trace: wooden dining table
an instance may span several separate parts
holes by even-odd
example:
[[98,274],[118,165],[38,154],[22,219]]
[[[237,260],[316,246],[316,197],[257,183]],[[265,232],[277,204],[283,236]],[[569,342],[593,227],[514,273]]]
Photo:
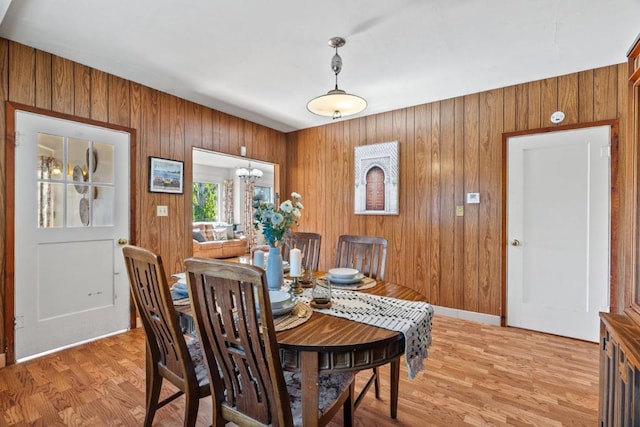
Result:
[[[391,418],[397,418],[398,380],[400,365],[400,356],[404,355],[405,341],[402,333],[322,313],[315,311],[308,321],[294,328],[276,333],[277,339],[280,349],[280,355],[284,370],[300,370],[302,383],[302,413],[304,426],[316,426],[318,421],[318,377],[321,373],[358,371],[375,367],[390,363],[391,367]],[[360,292],[412,301],[426,301],[422,295],[405,286],[386,282],[378,282],[377,286]]]
[[[317,425],[319,401],[318,378],[320,374],[335,372],[355,372],[380,366],[390,363],[390,416],[395,419],[397,415],[398,381],[400,366],[400,358],[405,352],[405,340],[402,333],[315,311],[306,322],[291,329],[277,332],[276,336],[280,349],[280,355],[283,368],[287,370],[300,371],[302,392],[302,417],[304,426],[313,427]],[[359,292],[411,301],[426,301],[423,295],[405,286],[379,280],[374,287]],[[175,306],[178,312],[191,317],[190,306]],[[314,277],[325,275],[321,272],[315,272]]]

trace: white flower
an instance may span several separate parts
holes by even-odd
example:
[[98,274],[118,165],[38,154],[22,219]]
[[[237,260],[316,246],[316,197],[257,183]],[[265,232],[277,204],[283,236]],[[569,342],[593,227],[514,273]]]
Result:
[[286,213],[291,213],[293,209],[293,205],[291,201],[289,200],[284,201],[286,202],[281,203],[280,208],[280,209]]

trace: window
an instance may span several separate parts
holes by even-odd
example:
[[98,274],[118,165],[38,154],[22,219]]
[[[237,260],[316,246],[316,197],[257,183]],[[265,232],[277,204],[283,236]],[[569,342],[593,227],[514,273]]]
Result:
[[193,221],[219,221],[219,203],[220,185],[216,183],[210,183],[194,182],[192,194],[193,200]]

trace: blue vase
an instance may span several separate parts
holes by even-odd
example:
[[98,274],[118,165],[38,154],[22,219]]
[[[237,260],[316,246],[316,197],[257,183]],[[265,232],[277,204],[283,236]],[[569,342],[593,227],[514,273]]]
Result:
[[269,247],[269,255],[267,260],[266,273],[267,282],[269,290],[280,290],[284,282],[284,278],[283,265],[282,255],[279,247]]

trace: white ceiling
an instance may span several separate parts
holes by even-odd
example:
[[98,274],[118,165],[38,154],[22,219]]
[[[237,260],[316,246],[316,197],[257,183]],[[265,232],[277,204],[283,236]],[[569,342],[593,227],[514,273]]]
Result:
[[622,62],[626,61],[625,53],[639,32],[640,0],[352,0],[346,1],[258,0],[0,0],[0,18],[9,5],[0,29],[2,36],[257,123],[285,132],[329,123],[331,119],[315,116],[306,110],[307,100],[331,90],[334,82],[330,64],[333,51],[326,43],[331,36],[344,36],[348,43],[339,51],[344,65],[338,81],[340,88],[363,97],[369,102],[366,115]]

